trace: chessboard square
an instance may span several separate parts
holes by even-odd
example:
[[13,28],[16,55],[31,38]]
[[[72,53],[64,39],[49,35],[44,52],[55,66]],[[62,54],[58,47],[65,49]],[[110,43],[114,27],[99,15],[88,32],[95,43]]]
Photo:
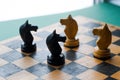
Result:
[[85,44],[86,45],[81,45],[78,51],[81,53],[85,54],[89,54],[94,52],[94,47],[93,47],[89,45]]
[[[51,33],[52,32],[60,26],[61,29],[62,27],[62,25],[58,22],[53,24],[52,24],[46,27],[44,27],[44,30],[50,32]],[[63,26],[63,28],[64,28],[64,27]]]
[[43,76],[42,75],[42,79],[47,80],[69,80],[73,77],[72,76],[66,73],[59,70],[55,70],[51,72]]
[[77,78],[78,77],[74,77],[71,79],[69,80],[81,80]]
[[120,37],[119,37],[112,35],[112,43],[118,41],[116,40],[120,40]]
[[22,43],[22,40],[18,38],[19,39],[16,39],[12,41],[5,43],[4,45],[12,49],[16,49],[20,47]]
[[3,59],[0,58],[0,66],[2,66],[8,63],[8,62]]
[[52,67],[43,63],[39,63],[39,64],[33,66],[27,69],[26,70],[31,73],[35,75],[40,77],[51,72],[55,70],[56,69]]
[[120,40],[117,40],[117,41],[112,44],[114,44],[120,46]]
[[77,78],[79,78],[81,80],[103,80],[108,77],[106,76],[108,75],[103,74],[91,69],[88,69],[88,70],[78,75],[77,74]]
[[120,68],[105,62],[104,62],[100,64],[99,64],[92,68],[95,70],[104,74],[108,75],[109,76],[118,71],[119,69],[120,71]]
[[0,80],[7,80],[5,78],[1,77],[0,76]]
[[120,80],[120,69],[118,72],[114,73],[111,77],[116,79],[119,80]]
[[94,48],[96,45],[96,41],[98,40],[95,39],[91,41],[86,44],[93,46]]
[[21,71],[12,75],[8,77],[7,76],[7,80],[33,80],[37,79],[37,76],[34,75],[24,70],[22,71]]
[[7,61],[12,62],[16,60],[24,57],[24,56],[20,54],[22,53],[17,52],[19,51],[13,50],[11,51],[6,53],[0,56],[1,58]]
[[88,68],[79,64],[75,63],[76,62],[71,62],[71,63],[67,65],[62,67],[61,69],[60,67],[61,71],[63,71],[71,75],[75,76],[87,70]]
[[92,28],[97,27],[103,26],[99,23],[93,22],[89,22],[84,24],[83,25],[83,26]]
[[108,77],[104,80],[115,80],[117,79],[110,77]]
[[102,63],[102,61],[98,59],[87,56],[83,57],[75,61],[76,63],[80,64],[89,68],[91,68],[101,63]]
[[43,40],[47,39],[45,38],[51,33],[47,31],[41,31],[36,34],[34,35],[37,36],[43,39]]
[[91,30],[87,27],[80,26],[79,28],[78,26],[78,35],[80,33],[81,34],[86,33]]
[[71,61],[67,59],[65,59],[65,65],[69,64],[70,62],[71,64]]
[[90,36],[94,38],[97,38],[99,36],[95,36],[93,33],[93,29],[89,28],[91,29],[87,32],[83,34],[89,36]]
[[78,36],[81,44],[82,43],[87,43],[95,39],[96,38],[85,35],[80,35],[81,36]]
[[88,22],[90,22],[90,19],[87,18],[82,16],[77,16],[73,18],[77,21],[77,24],[82,24]]
[[34,42],[42,41],[43,39],[43,38],[36,36],[34,36]]
[[62,44],[60,44],[62,49],[62,53],[64,53],[72,49],[67,47],[66,47]]
[[36,79],[34,80],[44,80],[40,78],[40,77]]
[[0,55],[1,55],[10,51],[12,51],[12,49],[2,45],[0,45]]
[[5,77],[7,77],[18,72],[22,70],[22,69],[13,64],[9,63],[0,67],[0,76]]
[[56,33],[62,35],[60,36],[65,36],[64,30],[65,28],[65,26],[64,26],[59,23],[58,25],[54,26],[52,25],[45,28],[45,29],[43,30],[51,33],[55,30],[56,30]]
[[109,47],[112,53],[115,54],[119,54],[120,52],[120,46],[113,44],[112,43]]
[[69,61],[74,61],[84,56],[84,54],[82,54],[73,50],[70,50],[66,52],[65,55],[66,59],[71,60]]
[[44,30],[48,32],[52,32],[55,28],[55,26],[58,26],[57,22],[56,24],[52,24],[44,28]]
[[114,35],[120,37],[120,30],[119,29],[114,31],[113,30],[112,35]]
[[106,62],[116,66],[120,67],[120,56],[116,56],[118,55],[115,56],[108,60]]
[[[36,41],[37,47],[38,48],[39,48],[43,50],[44,48],[46,50],[47,45],[46,44],[46,40],[44,38],[44,40],[37,42]],[[46,38],[47,38],[47,37],[46,36]]]
[[38,62],[32,58],[28,56],[25,57],[20,59],[13,62],[13,64],[17,65],[18,66],[23,69],[29,68],[30,67],[39,63],[40,62]]
[[34,54],[29,56],[31,57],[39,62],[41,62],[41,63],[45,61],[47,58],[47,56],[51,53],[47,50],[42,50],[38,51]]

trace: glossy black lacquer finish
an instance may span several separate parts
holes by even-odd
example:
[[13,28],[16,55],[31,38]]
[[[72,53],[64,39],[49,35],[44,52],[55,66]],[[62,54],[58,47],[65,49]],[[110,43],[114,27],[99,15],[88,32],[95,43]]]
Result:
[[56,30],[54,30],[52,34],[51,34],[47,37],[46,42],[48,48],[51,54],[51,56],[50,54],[47,58],[48,65],[49,64],[56,66],[59,66],[64,64],[65,63],[65,59],[63,54],[62,53],[61,54],[62,50],[58,42],[60,41],[65,42],[66,38],[67,37],[63,37],[58,34],[56,34]]
[[27,53],[31,53],[36,51],[36,44],[33,44],[33,41],[34,39],[31,33],[31,31],[37,31],[38,27],[36,26],[32,26],[32,25],[28,23],[28,19],[24,24],[20,26],[19,32],[22,39],[24,43],[24,44],[21,45],[21,51]]

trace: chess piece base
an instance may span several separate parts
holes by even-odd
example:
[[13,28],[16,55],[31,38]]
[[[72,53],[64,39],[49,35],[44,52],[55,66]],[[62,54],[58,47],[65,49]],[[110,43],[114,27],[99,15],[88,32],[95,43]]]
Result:
[[22,44],[21,47],[22,54],[26,55],[30,55],[34,53],[36,50],[36,44],[30,45],[31,46],[26,46]]
[[61,56],[55,57],[51,55],[47,56],[47,63],[54,66],[59,66],[64,65],[65,61],[65,58],[63,54],[59,55]]
[[101,50],[97,48],[96,48],[93,55],[95,56],[93,57],[100,59],[105,60],[110,58],[111,57],[110,50],[111,49]]
[[74,48],[79,46],[79,39],[75,40],[66,40],[64,44],[64,46],[70,48]]

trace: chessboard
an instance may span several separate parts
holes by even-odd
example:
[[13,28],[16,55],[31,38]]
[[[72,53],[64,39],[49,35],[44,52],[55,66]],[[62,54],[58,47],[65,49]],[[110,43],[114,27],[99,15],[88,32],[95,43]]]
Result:
[[65,36],[64,32],[65,26],[61,25],[59,22],[39,29],[37,32],[32,32],[32,33],[34,37],[34,43],[36,43],[37,47],[37,51],[32,55],[28,56],[22,55],[21,50],[21,44],[23,43],[22,39],[18,36],[5,40],[0,42],[0,80],[120,80],[120,28],[117,27],[112,25],[108,24],[109,28],[112,33],[112,43],[109,47],[111,51],[111,58],[106,60],[101,60],[93,57],[94,48],[96,47],[96,41],[98,37],[99,36],[94,36],[92,33],[93,28],[100,27],[104,25],[106,23],[102,22],[101,22],[91,19],[81,16],[77,16],[73,18],[77,21],[79,28],[78,26],[79,29],[76,37],[78,38],[80,43],[78,48],[70,48],[64,47],[64,43],[61,42],[59,43],[62,49],[62,52],[65,56],[65,64],[62,66],[52,66],[47,64],[47,57],[50,53],[46,45],[46,40],[47,36],[53,32],[56,28],[56,33]]

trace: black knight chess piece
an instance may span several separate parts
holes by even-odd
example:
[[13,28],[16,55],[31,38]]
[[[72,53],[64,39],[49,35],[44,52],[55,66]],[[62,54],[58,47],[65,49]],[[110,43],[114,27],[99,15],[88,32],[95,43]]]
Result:
[[33,44],[33,39],[34,39],[31,33],[31,31],[37,31],[38,27],[36,26],[32,26],[32,25],[28,23],[28,19],[24,24],[20,26],[19,32],[22,39],[24,43],[24,44],[21,45],[21,51],[24,53],[22,54],[29,55],[34,52],[36,51],[36,44]]
[[66,38],[67,37],[63,37],[58,34],[56,34],[56,30],[54,30],[52,34],[51,34],[47,37],[46,42],[48,48],[51,54],[51,55],[48,56],[47,59],[48,64],[55,66],[59,66],[64,64],[65,63],[65,59],[63,54],[62,53],[61,54],[62,50],[58,42],[60,41],[65,42]]

